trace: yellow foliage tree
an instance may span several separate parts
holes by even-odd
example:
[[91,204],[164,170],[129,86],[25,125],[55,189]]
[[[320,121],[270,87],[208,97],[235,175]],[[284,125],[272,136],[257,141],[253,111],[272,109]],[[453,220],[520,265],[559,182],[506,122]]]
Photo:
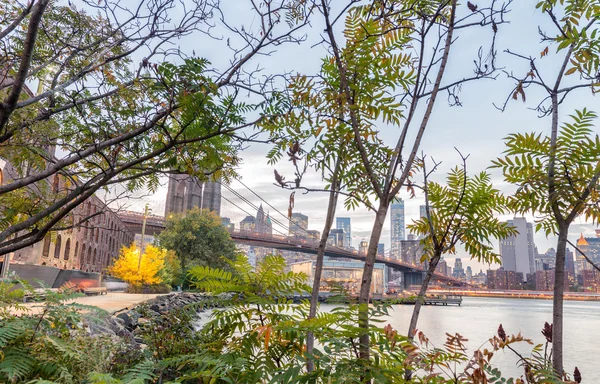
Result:
[[150,245],[147,245],[140,261],[140,250],[134,243],[128,247],[123,247],[120,252],[119,258],[114,263],[108,270],[113,276],[121,279],[134,286],[158,284],[162,282],[159,272],[165,267],[165,258],[167,255],[167,250]]

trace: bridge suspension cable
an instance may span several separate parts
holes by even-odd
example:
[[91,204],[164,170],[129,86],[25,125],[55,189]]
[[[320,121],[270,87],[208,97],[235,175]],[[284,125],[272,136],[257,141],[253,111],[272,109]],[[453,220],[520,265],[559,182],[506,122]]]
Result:
[[[227,190],[254,209],[258,210],[259,208],[258,206],[244,196],[240,194],[240,193],[229,186],[228,185],[222,184]],[[288,227],[275,218],[271,218],[273,223],[277,224],[286,232]],[[230,200],[226,198],[224,198],[228,201],[233,205],[237,207],[248,215],[253,216],[252,214],[241,208]],[[279,233],[284,236],[287,236],[288,233],[282,232],[274,227],[271,228]]]
[[[224,199],[241,211],[250,216],[252,216],[252,214],[247,211],[226,197],[224,196],[221,197]],[[277,229],[273,229],[276,231],[280,234],[284,236],[288,236],[286,234]]]
[[[300,226],[296,223],[290,220],[278,210],[260,196],[254,191],[238,180],[244,187],[266,204],[270,207],[276,212],[280,215],[285,218],[286,222],[289,222],[289,225],[293,225],[299,228],[304,234],[308,235],[308,231]],[[235,196],[249,205],[254,209],[257,210],[260,208],[249,199],[244,196],[238,191],[226,184],[221,184],[222,186]],[[274,216],[270,216],[272,223],[276,224],[285,230],[290,230],[289,226],[283,223]],[[245,211],[248,215],[253,216],[253,215]],[[233,204],[229,199],[226,200]],[[286,236],[288,234],[283,234]]]
[[237,180],[240,184],[261,200],[263,202],[277,213],[283,217],[292,224],[299,229],[304,232],[308,235],[308,233],[307,229],[302,228],[299,224],[293,221],[289,220],[289,217],[285,215],[275,207],[268,202],[259,195],[252,189],[245,184],[240,180]]

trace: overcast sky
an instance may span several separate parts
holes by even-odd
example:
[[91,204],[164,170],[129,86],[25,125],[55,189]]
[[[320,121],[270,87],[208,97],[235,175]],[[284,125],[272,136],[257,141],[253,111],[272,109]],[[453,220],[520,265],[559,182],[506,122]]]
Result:
[[[457,147],[463,154],[469,154],[468,171],[473,173],[485,170],[494,158],[500,156],[503,150],[503,138],[514,132],[549,132],[549,118],[537,118],[536,112],[529,109],[542,99],[539,92],[527,91],[528,102],[511,101],[506,112],[499,112],[492,103],[502,104],[514,84],[501,73],[496,81],[485,80],[464,85],[461,95],[462,107],[448,107],[444,96],[439,98],[421,147],[424,152],[442,163],[436,177],[440,182],[448,170],[458,164],[460,160],[453,147]],[[538,24],[547,31],[552,29],[531,1],[516,1],[508,17],[510,24],[500,25],[497,43],[498,65],[520,77],[530,71],[527,62],[515,60],[502,50],[509,49],[514,52],[537,57],[538,68],[550,80],[563,53],[539,59],[539,54],[546,46],[539,43]],[[242,153],[243,162],[238,170],[243,182],[281,212],[286,213],[289,193],[274,185],[273,168],[292,179],[291,165],[286,161],[273,167],[267,164],[266,156],[269,146],[254,144]],[[325,50],[321,45],[312,46],[320,41],[323,28],[317,14],[312,28],[306,30],[307,40],[303,45],[285,46],[270,56],[256,58],[251,66],[263,68],[264,73],[299,72],[309,74],[317,73]],[[446,81],[452,81],[472,74],[472,62],[480,46],[488,44],[491,36],[491,28],[477,28],[467,33],[460,33],[449,62]],[[324,224],[327,199],[326,194],[312,193],[306,195],[296,192],[295,211],[309,216],[309,229],[321,230]],[[223,41],[215,42],[203,36],[196,36],[180,41],[182,49],[195,52],[199,56],[208,58],[215,66],[227,59],[228,52]],[[347,213],[340,202],[337,216],[352,217],[353,245],[369,237],[374,215],[362,208]],[[576,108],[600,109],[598,101],[586,90],[571,95],[560,111],[562,120]],[[246,1],[236,1],[225,7],[224,12],[232,23],[243,23],[247,29],[253,27],[256,20],[247,18]],[[131,209],[141,210],[147,200],[155,214],[164,214],[165,186],[157,193],[143,201],[132,202]],[[419,206],[424,201],[419,197],[412,199],[402,190],[401,195],[405,201],[406,224],[419,216]],[[593,237],[595,227],[577,218],[571,229],[571,238],[576,239],[580,232]],[[244,215],[223,199],[221,216],[228,216],[238,225]],[[540,233],[535,236],[536,245],[542,254],[557,241]],[[514,190],[510,185],[505,184],[497,171],[491,171],[495,186],[507,194]],[[399,132],[397,128],[381,126],[382,136],[391,143],[395,142]],[[318,175],[312,174],[305,179],[305,186],[323,186]],[[381,240],[389,249],[390,237],[388,216]],[[235,181],[231,186],[248,197],[252,195]],[[488,268],[473,262],[464,262],[476,271]],[[254,213],[253,208],[243,204],[244,209]],[[224,191],[224,196],[231,199],[232,195]],[[467,7],[463,4],[460,11],[465,12]],[[273,213],[273,209],[265,206],[265,210]],[[493,244],[497,249],[498,241],[494,239]],[[253,197],[255,204],[260,202]]]

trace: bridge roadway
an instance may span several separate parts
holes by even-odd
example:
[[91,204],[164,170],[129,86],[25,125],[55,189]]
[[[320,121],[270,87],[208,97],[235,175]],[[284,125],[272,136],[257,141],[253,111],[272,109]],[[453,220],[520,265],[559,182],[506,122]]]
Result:
[[[264,234],[247,231],[233,230],[229,230],[230,234],[233,240],[237,243],[267,248],[272,248],[281,250],[313,254],[317,254],[319,242],[312,240],[275,235]],[[375,262],[385,264],[385,265],[404,272],[415,273],[422,273],[426,271],[423,267],[407,263],[394,259],[383,257],[377,257]],[[336,258],[345,258],[362,261],[365,261],[366,256],[358,254],[358,252],[334,246],[328,245],[325,251],[325,256]],[[455,286],[465,286],[464,282],[438,273],[434,273],[433,279]]]

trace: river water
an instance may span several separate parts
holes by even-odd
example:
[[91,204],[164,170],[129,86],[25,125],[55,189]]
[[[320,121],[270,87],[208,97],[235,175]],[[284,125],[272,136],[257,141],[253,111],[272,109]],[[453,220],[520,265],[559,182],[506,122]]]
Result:
[[[446,333],[458,333],[467,338],[467,343],[469,356],[497,332],[498,327],[501,323],[508,335],[520,333],[525,337],[533,340],[535,344],[543,344],[545,339],[541,332],[544,322],[552,323],[552,300],[496,298],[479,298],[463,297],[462,306],[422,306],[418,329],[424,332],[434,346],[442,347],[446,339]],[[600,301],[594,302],[565,301],[564,308],[564,358],[564,369],[571,373],[576,365],[580,369],[584,384],[600,384]],[[499,351],[492,359],[493,366],[500,369],[504,377],[519,377],[523,375],[523,369],[517,366],[518,358],[510,351],[505,352]],[[388,323],[401,334],[407,333],[413,305],[395,305],[385,322],[378,325],[383,326]],[[524,343],[514,348],[525,356],[529,356],[532,346]],[[320,311],[327,311],[335,306],[331,304],[321,304]],[[208,318],[209,310],[198,323],[199,328]]]
[[[468,346],[471,353],[497,333],[498,325],[502,324],[507,334],[516,334],[520,332],[523,336],[532,339],[536,345],[546,341],[541,332],[544,322],[552,323],[552,301],[546,300],[500,298],[476,298],[464,297],[462,306],[424,306],[421,311],[418,328],[423,331],[434,345],[442,347],[448,333],[458,333],[469,339]],[[565,301],[564,310],[564,344],[564,369],[571,373],[576,365],[582,373],[583,383],[600,383],[600,302]],[[491,361],[502,371],[504,376],[520,377],[524,371],[516,365],[518,359],[510,351],[498,353]],[[406,334],[413,308],[409,305],[394,306],[387,321],[402,334]],[[524,344],[517,350],[527,356],[532,347]]]

